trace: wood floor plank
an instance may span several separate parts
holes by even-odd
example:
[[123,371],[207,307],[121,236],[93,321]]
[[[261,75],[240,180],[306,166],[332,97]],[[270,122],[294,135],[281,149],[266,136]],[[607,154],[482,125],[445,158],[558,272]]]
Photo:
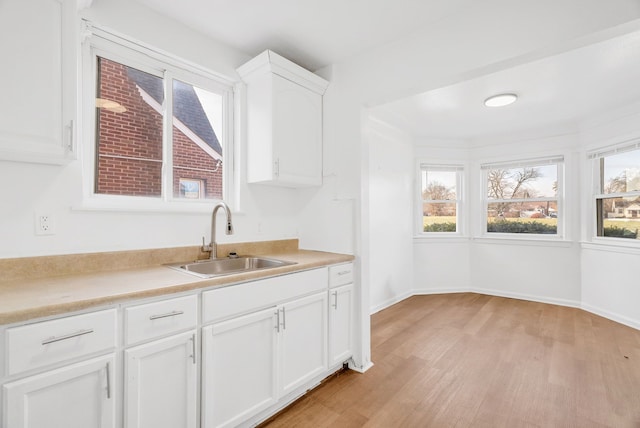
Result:
[[640,331],[630,328],[579,309],[470,293],[414,296],[372,316],[372,359],[375,365],[364,374],[347,371],[324,383],[263,426],[271,427],[492,427],[558,427],[595,428],[640,427]]

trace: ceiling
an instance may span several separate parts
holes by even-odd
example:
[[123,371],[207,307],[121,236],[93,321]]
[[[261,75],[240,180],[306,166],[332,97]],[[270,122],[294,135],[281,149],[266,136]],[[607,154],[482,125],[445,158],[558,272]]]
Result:
[[[372,109],[375,116],[416,136],[469,140],[486,138],[498,134],[526,133],[534,131],[575,127],[579,121],[640,100],[640,86],[637,82],[640,71],[640,34],[633,33],[582,48],[392,102]],[[312,71],[368,52],[382,45],[406,38],[428,25],[480,6],[475,0],[275,0],[269,1],[259,0],[135,0],[140,3],[227,44],[252,57],[269,48]],[[489,96],[503,91],[519,94],[519,101],[509,107],[488,109],[482,103]]]
[[135,0],[149,8],[186,24],[251,56],[255,56],[266,49],[270,49],[304,67],[313,71],[356,55],[374,47],[399,39],[429,24],[473,5],[474,0],[271,0],[179,0]]
[[[373,109],[377,117],[406,131],[415,136],[471,140],[485,138],[499,134],[517,134],[535,133],[540,134],[540,130],[575,130],[580,122],[640,101],[640,32],[626,35],[487,75],[392,102]],[[504,107],[486,107],[483,100],[498,93],[516,93],[519,97],[517,103]]]

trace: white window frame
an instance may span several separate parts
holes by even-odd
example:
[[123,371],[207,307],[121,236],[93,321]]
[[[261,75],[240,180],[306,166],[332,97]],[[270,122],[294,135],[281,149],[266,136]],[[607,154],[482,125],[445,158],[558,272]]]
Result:
[[[465,220],[465,212],[466,208],[465,199],[465,195],[466,165],[459,163],[449,163],[431,162],[427,160],[418,160],[416,168],[416,194],[415,225],[416,237],[423,238],[458,238],[466,236],[467,228]],[[424,200],[422,194],[422,174],[424,170],[429,171],[443,171],[456,172],[456,200]],[[452,203],[456,202],[456,232],[425,232],[423,221],[423,203]]]
[[640,150],[640,138],[636,138],[604,147],[602,147],[592,150],[587,153],[587,158],[591,165],[591,200],[589,205],[590,209],[590,232],[589,234],[591,242],[604,244],[608,245],[640,248],[640,239],[632,239],[607,236],[598,236],[598,200],[603,199],[619,197],[635,197],[640,196],[640,191],[623,192],[615,193],[603,193],[601,177],[602,177],[602,160],[608,156],[620,154],[626,152]]
[[[500,162],[489,162],[480,164],[481,176],[481,184],[480,188],[482,196],[480,234],[481,238],[498,239],[539,240],[565,240],[565,226],[566,212],[564,200],[565,200],[564,169],[565,158],[564,155],[553,156],[538,158],[528,158],[516,160]],[[509,203],[520,202],[546,202],[549,201],[557,201],[557,225],[556,234],[515,233],[487,232],[488,216],[488,207],[489,203],[496,203],[505,202]],[[491,199],[489,199],[487,190],[488,180],[488,170],[495,169],[527,168],[539,166],[553,165],[557,165],[557,194],[555,198],[544,197],[538,198]]]
[[[82,114],[80,119],[83,141],[81,145],[83,169],[83,202],[76,208],[90,210],[197,212],[209,212],[216,199],[194,199],[178,198],[173,195],[173,169],[172,154],[173,122],[166,113],[172,109],[172,83],[175,79],[221,95],[224,103],[221,145],[224,159],[223,178],[223,199],[231,206],[237,206],[235,187],[234,124],[234,82],[211,71],[172,55],[86,21],[82,21],[85,36],[82,47]],[[102,194],[95,193],[96,143],[95,95],[96,91],[97,57],[103,57],[162,78],[165,90],[165,101],[161,107],[163,115],[163,149],[162,192],[161,197],[154,197]]]

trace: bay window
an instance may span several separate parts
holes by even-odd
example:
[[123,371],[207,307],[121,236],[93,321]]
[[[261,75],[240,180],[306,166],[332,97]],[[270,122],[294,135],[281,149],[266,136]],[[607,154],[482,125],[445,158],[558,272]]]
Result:
[[594,180],[595,218],[596,222],[595,235],[599,237],[631,239],[635,240],[640,239],[639,233],[640,225],[640,141],[616,147],[612,149],[593,153],[589,156],[593,160]]
[[484,196],[485,234],[518,234],[549,235],[562,236],[561,229],[563,215],[562,208],[562,183],[563,157],[557,157],[512,162],[481,165],[485,190]]
[[442,165],[420,164],[420,202],[419,229],[420,233],[430,234],[447,233],[445,234],[461,233],[462,201],[462,183],[464,167],[460,165]]

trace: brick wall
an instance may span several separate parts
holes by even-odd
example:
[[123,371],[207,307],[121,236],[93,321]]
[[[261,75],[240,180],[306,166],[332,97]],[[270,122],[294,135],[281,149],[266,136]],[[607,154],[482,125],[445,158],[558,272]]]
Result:
[[[161,196],[162,175],[162,117],[142,99],[134,82],[127,76],[126,66],[101,58],[100,63],[100,98],[115,101],[125,107],[128,111],[120,113],[108,110],[104,108],[98,109],[98,130],[99,134],[98,155],[98,172],[96,182],[96,193],[141,196]],[[205,184],[205,198],[222,198],[222,165],[216,172],[216,161],[174,126],[174,179],[173,190],[176,197],[179,193],[179,178],[185,178],[203,180]]]

